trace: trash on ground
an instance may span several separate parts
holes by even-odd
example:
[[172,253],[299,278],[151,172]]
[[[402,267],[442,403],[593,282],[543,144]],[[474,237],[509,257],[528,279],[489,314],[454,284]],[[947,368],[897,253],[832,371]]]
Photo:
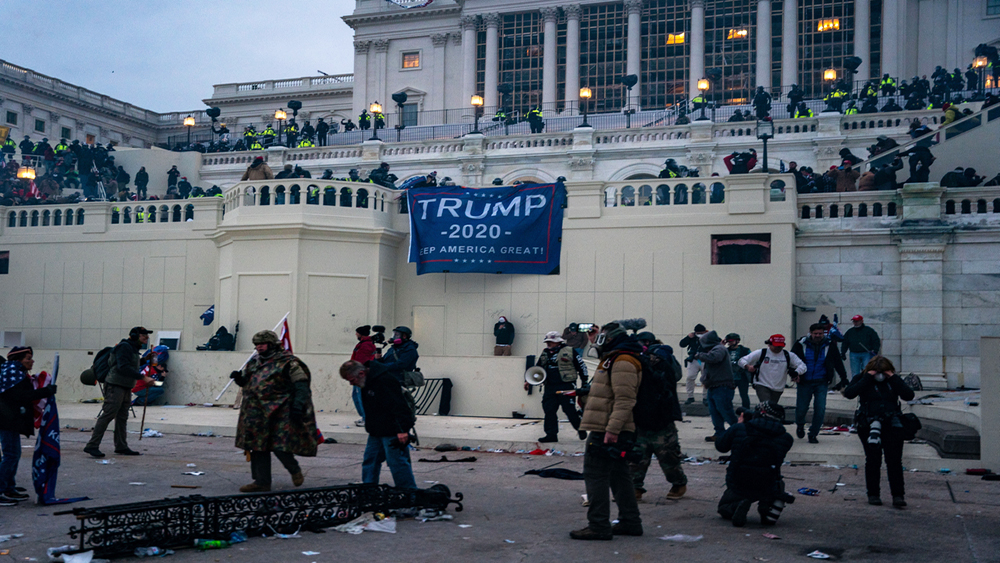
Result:
[[157,437],[162,437],[165,435],[158,431],[150,429],[143,430],[142,436],[150,438]]
[[699,541],[703,539],[703,535],[694,536],[690,535],[680,534],[674,534],[676,535],[664,536],[660,537],[659,539],[676,543],[688,543],[695,542]]
[[242,530],[238,530],[231,533],[229,541],[230,544],[242,543],[248,541],[248,536],[246,532]]
[[456,451],[460,448],[452,444],[440,444],[434,448],[434,450],[440,452]]
[[182,489],[197,489],[201,488],[200,486],[190,485],[171,485],[171,488]]
[[319,552],[309,551],[305,551],[301,553],[304,555],[318,555],[321,553]]
[[453,516],[449,514],[440,514],[432,517],[420,518],[421,522],[447,521],[453,520]]
[[528,455],[545,455],[547,454],[549,450],[545,449],[537,448],[536,449],[526,453],[528,453]]
[[154,547],[135,548],[134,552],[135,556],[141,558],[155,556],[163,557],[174,554],[174,551],[167,549],[163,549],[153,546]]
[[129,485],[132,486],[143,486],[147,484],[143,482],[142,482],[130,482]]
[[507,543],[511,544],[516,543],[514,540],[506,539],[505,538],[505,543]]
[[459,524],[458,527],[463,528],[468,528],[472,527],[472,525],[466,524]]
[[418,462],[437,463],[452,462],[450,463],[476,462],[477,458],[473,456],[457,459],[448,459],[445,455],[441,455],[440,459],[432,459],[422,458],[418,459]]
[[203,551],[205,550],[222,549],[230,547],[230,542],[224,540],[196,539],[194,539],[194,546]]
[[104,465],[109,465],[114,464],[114,460],[106,459],[104,460],[100,460],[96,461],[96,463]]
[[188,463],[190,464],[186,464],[186,467],[197,467],[197,465],[193,463]]
[[983,468],[971,468],[966,470],[966,475],[980,475],[993,474],[992,470]]
[[356,535],[368,531],[391,533],[396,533],[396,518],[391,516],[380,518],[381,514],[366,513],[353,520],[333,528],[336,531]]
[[808,488],[806,487],[798,489],[798,493],[808,496],[818,496],[820,492],[816,489]]
[[824,553],[817,550],[816,550],[806,555],[809,557],[816,559],[830,559],[830,555]]
[[550,468],[548,469],[535,469],[524,472],[524,475],[537,475],[544,478],[552,478],[566,480],[583,480],[584,478],[583,474],[573,470],[562,468]]
[[213,431],[209,430],[210,431],[196,433],[192,433],[191,436],[202,437],[215,437],[217,436]]
[[195,471],[191,472],[184,472],[181,474],[185,475],[198,476],[205,475],[206,473],[202,471]]
[[12,539],[20,538],[24,536],[24,534],[10,534],[6,535],[0,535],[0,543],[3,543]]
[[65,552],[76,550],[77,546],[66,545],[56,548],[49,548],[47,551],[50,562],[75,563],[89,563],[106,562],[109,560],[101,559],[94,559],[94,550],[75,554],[69,554]]
[[763,533],[762,536],[768,539],[777,540],[781,539],[780,537],[774,534],[768,533]]
[[[272,526],[268,525],[274,535],[266,539],[287,539],[300,538],[302,537],[299,533],[301,526],[292,534],[287,534],[277,533],[275,529]],[[233,533],[236,534],[236,532]]]
[[939,473],[944,474],[949,474],[951,473],[951,469],[949,468],[940,468],[939,471]]

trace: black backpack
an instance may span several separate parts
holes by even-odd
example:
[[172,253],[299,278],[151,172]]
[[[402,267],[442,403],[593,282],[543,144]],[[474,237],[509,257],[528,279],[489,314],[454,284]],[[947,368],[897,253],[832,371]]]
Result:
[[676,381],[664,371],[653,369],[647,357],[626,352],[618,352],[609,357],[607,370],[610,378],[614,362],[622,355],[627,354],[638,360],[643,368],[639,387],[637,391],[636,402],[633,408],[633,421],[638,429],[649,431],[657,431],[666,429],[672,422],[682,420],[680,408],[676,393]]
[[113,355],[114,347],[109,347],[104,348],[96,354],[92,367],[94,373],[97,381],[102,384],[104,383],[110,371],[110,360]]

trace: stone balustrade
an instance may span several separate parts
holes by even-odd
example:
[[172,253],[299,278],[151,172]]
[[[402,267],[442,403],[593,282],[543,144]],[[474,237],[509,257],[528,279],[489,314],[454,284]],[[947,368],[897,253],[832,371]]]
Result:
[[291,94],[297,92],[305,92],[319,90],[344,89],[353,87],[354,77],[353,73],[337,75],[319,76],[259,81],[247,83],[232,83],[215,85],[214,89],[213,98],[223,98],[236,96],[259,95],[269,95],[274,94],[276,90],[281,90],[283,94]]
[[184,230],[215,228],[222,218],[223,198],[213,197],[184,200],[170,200],[135,202],[88,202],[70,205],[51,205],[0,207],[0,217],[4,218],[0,228],[0,236],[9,237],[29,236],[34,237],[42,233],[49,234],[65,233],[86,234],[112,233],[117,231],[134,229],[159,231],[163,229]]

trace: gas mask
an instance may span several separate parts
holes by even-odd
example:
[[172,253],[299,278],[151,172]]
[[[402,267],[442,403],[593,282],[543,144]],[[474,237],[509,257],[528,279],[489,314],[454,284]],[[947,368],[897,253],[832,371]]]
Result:
[[398,331],[393,331],[391,341],[390,339],[390,344],[394,346],[402,345],[403,341],[402,334]]
[[875,381],[879,383],[884,382],[887,378],[886,374],[882,372],[877,372],[874,376]]

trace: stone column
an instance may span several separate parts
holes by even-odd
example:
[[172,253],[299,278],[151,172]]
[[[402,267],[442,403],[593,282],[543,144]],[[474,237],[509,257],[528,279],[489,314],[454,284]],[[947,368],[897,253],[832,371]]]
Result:
[[565,81],[565,105],[567,113],[579,109],[580,69],[580,19],[582,10],[579,5],[570,5],[562,7],[567,19],[567,31]]
[[355,54],[353,98],[353,112],[352,119],[361,112],[362,109],[367,107],[368,102],[367,98],[368,86],[367,88],[368,72],[368,54],[371,42],[367,40],[354,40]]
[[771,51],[771,0],[759,0],[757,8],[756,43],[756,86],[764,86],[768,91],[771,86],[771,64],[772,60]]
[[901,38],[899,34],[898,21],[903,15],[899,0],[884,0],[883,7],[882,44],[881,49],[882,63],[881,68],[883,73],[887,73],[894,77],[899,76],[902,69],[898,59],[899,45]]
[[797,54],[797,40],[798,36],[797,29],[797,0],[784,0],[783,6],[782,29],[782,57],[781,61],[782,71],[781,87],[785,88],[798,83]]
[[920,184],[907,184],[901,189],[904,224],[895,231],[900,255],[901,315],[900,325],[901,355],[900,373],[917,373],[923,380],[924,384],[931,388],[944,388],[947,384],[944,372],[943,351],[944,330],[943,315],[943,285],[944,255],[955,227],[940,225],[942,187],[936,183]]
[[373,92],[376,98],[384,107],[390,105],[387,101],[387,70],[388,72],[387,53],[389,44],[389,40],[385,39],[381,39],[373,41],[376,54],[377,84]]
[[493,13],[482,15],[487,27],[486,38],[485,70],[484,89],[484,104],[487,112],[495,112],[498,105],[498,94],[497,90],[499,77],[499,51],[498,30],[500,22],[500,14]]
[[624,6],[628,17],[626,74],[633,74],[640,78],[640,82],[631,89],[631,95],[628,101],[629,107],[638,111],[640,107],[642,47],[641,48],[641,16],[643,4],[643,0],[624,0]]
[[476,94],[476,61],[477,39],[477,17],[473,15],[461,16],[463,55],[463,98],[459,107],[466,107],[470,102],[472,96]]
[[690,53],[689,73],[690,71],[689,100],[700,94],[697,85],[698,80],[705,77],[705,0],[691,0]]
[[[854,56],[860,57],[863,62],[858,68],[857,80],[866,80],[871,78],[870,43],[871,28],[870,21],[870,0],[855,0],[854,33],[854,41],[853,46]],[[884,29],[887,24],[883,24]]]
[[540,10],[544,24],[543,47],[543,62],[542,109],[546,116],[554,115],[556,109],[557,93],[557,46],[556,27],[558,15],[558,8],[552,7],[545,7]]
[[443,34],[432,34],[431,39],[434,53],[433,60],[433,79],[431,99],[427,105],[428,107],[419,109],[426,110],[445,110],[445,89],[446,47],[449,37],[448,33]]

